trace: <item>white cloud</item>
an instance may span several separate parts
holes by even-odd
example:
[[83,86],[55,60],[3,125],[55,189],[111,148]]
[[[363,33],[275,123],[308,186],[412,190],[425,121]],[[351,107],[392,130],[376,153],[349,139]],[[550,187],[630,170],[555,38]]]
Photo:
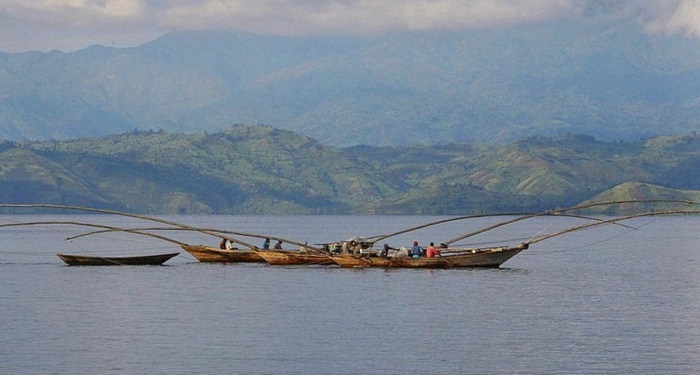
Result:
[[148,4],[141,0],[60,0],[22,1],[4,1],[18,18],[37,16],[46,19],[51,19],[53,23],[75,24],[83,25],[103,21],[116,21],[130,19],[137,19],[143,17]]
[[660,32],[670,34],[681,34],[691,36],[700,37],[700,0],[659,0],[648,8],[643,16],[646,20],[648,30],[654,32]]
[[35,1],[13,0],[0,0],[0,50],[12,52],[31,50],[41,50],[46,51],[56,49],[68,51],[86,47],[92,44],[100,44],[120,46],[139,44],[158,36],[167,31],[158,28],[157,24],[149,22],[149,11],[147,2],[140,0],[47,0]]
[[381,1],[359,0],[311,1],[296,0],[279,1],[206,0],[198,2],[183,2],[165,11],[168,26],[193,28],[212,27],[242,27],[250,31],[281,33],[307,33],[322,32],[345,33],[369,33],[400,29],[420,29],[495,26],[524,22],[532,22],[573,13],[576,8],[570,0],[415,0],[387,0]]
[[53,49],[72,50],[96,43],[116,46],[137,45],[169,31],[196,29],[229,29],[261,33],[294,35],[320,33],[353,34],[368,34],[399,30],[451,29],[485,27],[499,27],[544,21],[565,17],[574,18],[593,7],[641,19],[651,32],[680,33],[700,36],[700,0],[34,0],[0,0],[0,49],[13,52],[32,49],[47,50]]

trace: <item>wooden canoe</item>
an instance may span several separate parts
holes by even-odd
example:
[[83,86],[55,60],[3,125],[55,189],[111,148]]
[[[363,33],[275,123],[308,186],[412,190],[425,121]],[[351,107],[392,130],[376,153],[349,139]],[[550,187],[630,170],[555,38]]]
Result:
[[296,251],[276,250],[260,250],[262,251],[257,251],[258,255],[271,265],[323,265],[334,264],[330,256],[323,254],[304,253]]
[[168,260],[178,255],[180,253],[166,253],[168,254],[163,254],[140,256],[114,257],[84,256],[80,255],[58,254],[56,255],[70,266],[103,266],[126,265],[161,265]]
[[256,251],[244,250],[230,250],[200,245],[188,245],[184,244],[180,246],[190,254],[196,258],[199,262],[223,262],[221,263],[230,262],[265,262],[265,260],[259,256]]
[[342,256],[336,256],[330,257],[334,262],[342,267],[348,268],[355,267],[411,268],[496,268],[501,266],[505,262],[522,251],[528,248],[528,244],[524,243],[519,245],[510,247],[506,246],[481,249],[471,249],[443,251],[443,255],[430,258],[425,257],[415,258],[408,257],[398,258],[368,257]]

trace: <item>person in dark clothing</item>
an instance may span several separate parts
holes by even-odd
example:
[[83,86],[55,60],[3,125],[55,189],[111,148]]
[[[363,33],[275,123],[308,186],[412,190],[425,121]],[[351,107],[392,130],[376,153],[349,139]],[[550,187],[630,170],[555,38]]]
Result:
[[379,256],[382,257],[388,257],[389,250],[397,250],[397,249],[390,247],[386,242],[383,246],[383,248],[380,252]]

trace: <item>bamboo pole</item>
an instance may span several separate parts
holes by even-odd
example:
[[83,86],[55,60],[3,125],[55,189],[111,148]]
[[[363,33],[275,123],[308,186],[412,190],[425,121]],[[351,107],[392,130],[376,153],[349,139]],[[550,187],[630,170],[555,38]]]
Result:
[[[129,217],[161,223],[175,226],[194,231],[196,231],[217,237],[221,237],[219,233],[204,230],[184,224],[168,220],[148,216],[132,214],[113,210],[100,209],[96,208],[76,206],[66,205],[42,204],[0,204],[0,208],[47,208],[93,212],[111,214],[121,216]],[[235,238],[226,238],[232,241],[253,249],[258,248],[256,246]]]
[[[493,225],[443,242],[448,245],[466,238],[492,230],[496,228],[516,222],[537,217],[546,216],[571,216],[576,217],[578,215],[563,215],[565,212],[607,205],[634,203],[671,203],[694,204],[698,203],[686,200],[675,200],[653,199],[651,200],[627,200],[592,203],[538,213],[527,214],[522,216],[499,223]],[[606,221],[601,219],[581,216],[577,217],[598,221]]]
[[174,226],[186,230],[199,232],[219,238],[224,238],[247,247],[252,250],[260,249],[255,245],[251,244],[240,239],[232,237],[228,237],[221,234],[231,234],[259,238],[268,238],[272,240],[276,240],[300,246],[305,246],[312,250],[322,251],[322,249],[296,241],[278,237],[259,234],[221,230],[217,229],[199,228],[172,221],[149,216],[133,214],[119,211],[79,206],[47,204],[0,204],[0,208],[44,208],[73,210],[91,212],[102,213],[135,218]]
[[[598,219],[577,215],[561,215],[565,212],[584,209],[599,206],[621,204],[634,203],[638,204],[643,203],[672,203],[695,204],[698,203],[686,200],[648,199],[650,200],[624,200],[616,201],[598,202],[574,206],[561,209],[549,210],[542,212],[516,212],[497,214],[481,214],[453,217],[423,224],[396,232],[388,234],[369,237],[375,243],[390,237],[449,222],[477,218],[505,216],[519,216],[516,221],[527,219],[540,216],[552,216],[556,215],[586,218],[593,220]],[[487,230],[495,229],[497,227],[508,224],[515,221],[508,220],[491,228],[477,232],[469,234],[462,238],[458,238],[442,243],[449,244],[476,234],[482,233]]]
[[[280,237],[266,235],[246,232],[233,231],[213,228],[198,228],[198,230],[221,234],[216,237],[225,237],[224,234],[230,234],[240,236],[250,237],[280,241],[300,246],[306,246],[303,243]],[[149,231],[193,231],[190,229],[179,227],[147,227],[145,228],[133,228],[130,230]],[[67,238],[69,240],[75,239],[83,237],[105,233],[112,231],[109,229],[100,230],[84,233]],[[321,250],[315,247],[306,245],[309,248],[313,250]]]
[[536,243],[564,234],[595,226],[633,219],[636,218],[651,216],[674,215],[696,214],[700,214],[700,211],[669,210],[671,211],[655,211],[613,218],[614,219],[605,220],[598,222],[584,224],[566,229],[546,235],[537,237],[524,243],[529,244],[527,245]]
[[[102,228],[106,231],[118,231],[147,236],[184,246],[185,243],[177,240],[144,231],[137,229],[129,229],[105,225],[71,221],[38,221],[36,222],[26,222],[14,223],[0,224],[0,228],[7,227],[41,225],[64,225],[85,226],[89,227]],[[69,238],[66,239],[69,241],[74,238]]]

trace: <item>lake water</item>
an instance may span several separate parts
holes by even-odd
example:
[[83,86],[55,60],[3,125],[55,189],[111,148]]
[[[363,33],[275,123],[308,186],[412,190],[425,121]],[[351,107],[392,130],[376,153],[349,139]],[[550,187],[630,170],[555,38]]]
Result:
[[[161,267],[68,267],[54,253],[125,255],[179,251],[176,245],[141,236],[100,233],[70,241],[64,238],[97,229],[62,225],[43,225],[0,228],[0,374],[365,374],[700,374],[700,217],[667,217],[638,219],[627,223],[637,230],[611,225],[560,236],[537,244],[505,263],[501,269],[422,270],[344,269],[329,266],[277,267],[259,264],[201,264],[184,252]],[[195,226],[270,234],[311,243],[392,232],[440,218],[391,216],[182,216],[166,218]],[[516,243],[530,237],[581,223],[570,218],[537,218],[461,242],[484,244],[494,241]],[[503,219],[493,218],[455,222],[388,239],[395,246],[444,241]],[[136,228],[156,225],[125,218],[101,215],[40,216],[0,215],[0,224],[36,221],[75,221]],[[218,238],[187,232],[160,232],[187,242],[218,245]]]

